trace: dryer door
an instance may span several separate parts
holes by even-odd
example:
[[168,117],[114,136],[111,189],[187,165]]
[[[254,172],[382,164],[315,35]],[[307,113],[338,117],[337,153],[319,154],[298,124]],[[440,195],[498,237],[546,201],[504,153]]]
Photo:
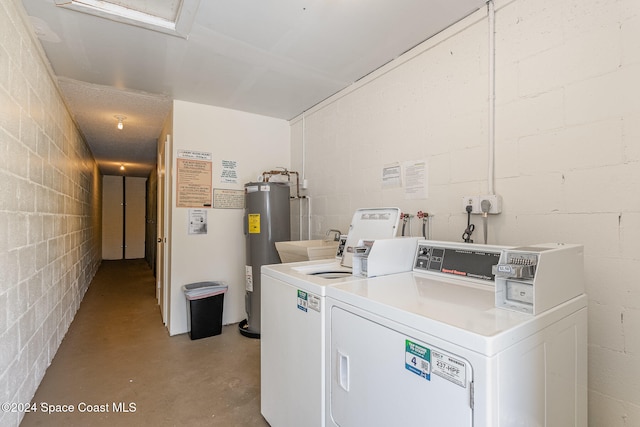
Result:
[[376,322],[334,306],[331,310],[330,332],[331,374],[329,386],[330,404],[328,424],[341,427],[362,426],[415,426],[419,425],[464,427],[473,425],[472,392],[473,374],[471,364],[463,358],[395,330],[390,322],[384,325],[378,318]]

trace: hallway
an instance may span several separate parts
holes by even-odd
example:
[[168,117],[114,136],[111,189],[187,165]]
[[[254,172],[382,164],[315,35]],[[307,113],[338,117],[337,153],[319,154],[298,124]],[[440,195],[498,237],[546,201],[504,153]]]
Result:
[[[151,271],[143,259],[120,261],[103,261],[84,298],[79,310],[32,401],[38,411],[26,414],[21,426],[129,426],[133,425],[174,426],[268,426],[260,414],[259,395],[260,341],[241,337],[235,325],[225,326],[221,335],[192,341],[187,334],[170,337],[162,324],[155,296],[155,282]],[[43,409],[63,410],[53,405],[73,405],[74,412],[43,413]]]

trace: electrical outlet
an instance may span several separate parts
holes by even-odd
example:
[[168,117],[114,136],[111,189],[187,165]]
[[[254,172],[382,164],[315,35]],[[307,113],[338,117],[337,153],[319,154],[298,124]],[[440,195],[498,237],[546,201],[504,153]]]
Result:
[[479,214],[481,213],[480,206],[480,200],[479,196],[464,196],[462,199],[462,211],[466,213],[466,207],[469,205],[473,206],[472,207],[472,214]]
[[472,214],[479,215],[483,213],[482,211],[481,204],[483,200],[487,200],[491,203],[490,208],[488,213],[493,215],[494,214],[500,214],[502,210],[502,197],[498,195],[474,195],[470,196],[464,196],[462,199],[462,211],[466,214],[466,207],[471,204],[472,208]]
[[482,213],[482,202],[487,199],[491,203],[490,208],[488,213],[493,215],[494,214],[500,214],[502,211],[502,197],[498,195],[478,195],[479,203],[480,213]]

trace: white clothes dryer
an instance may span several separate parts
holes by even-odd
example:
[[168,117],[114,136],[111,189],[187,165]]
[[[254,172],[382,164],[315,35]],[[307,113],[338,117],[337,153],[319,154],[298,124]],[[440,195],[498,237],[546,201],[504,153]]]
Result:
[[[587,423],[587,312],[582,269],[582,248],[574,245],[538,245],[525,248],[500,248],[477,245],[422,241],[419,245],[413,272],[354,281],[327,288],[326,344],[326,425],[336,427],[423,425],[463,427],[560,426],[584,427]],[[515,271],[516,276],[500,295],[513,299],[513,304],[497,299],[494,276],[497,266],[500,271]],[[557,293],[561,298],[539,310],[521,308],[523,304],[536,304],[536,292],[546,295],[555,287],[573,290]],[[521,259],[528,259],[533,268],[509,268],[508,263],[518,264]],[[554,275],[554,268],[566,269]]]

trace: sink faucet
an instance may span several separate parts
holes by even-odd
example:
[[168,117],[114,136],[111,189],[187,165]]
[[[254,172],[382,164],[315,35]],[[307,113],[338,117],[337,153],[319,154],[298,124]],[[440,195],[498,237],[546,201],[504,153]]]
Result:
[[327,231],[326,234],[325,240],[329,240],[332,233],[334,234],[333,236],[333,240],[335,241],[339,241],[340,239],[341,234],[342,234],[340,230],[335,229],[331,229]]

